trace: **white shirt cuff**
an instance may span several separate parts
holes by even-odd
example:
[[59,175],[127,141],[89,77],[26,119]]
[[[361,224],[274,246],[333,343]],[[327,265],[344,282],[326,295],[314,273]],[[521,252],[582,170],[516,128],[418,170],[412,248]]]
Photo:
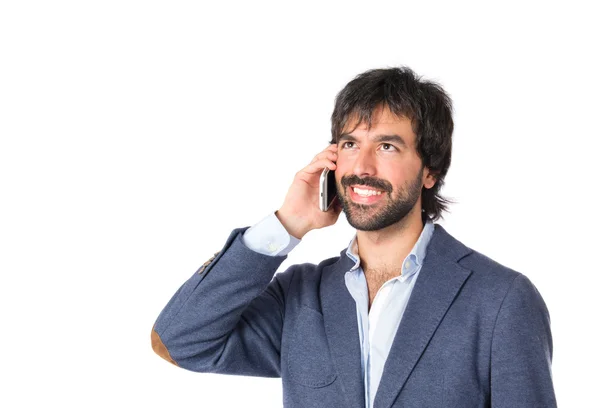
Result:
[[273,212],[262,220],[247,230],[242,237],[243,243],[250,249],[261,254],[275,256],[275,255],[282,256],[286,255],[294,249],[301,241],[290,235]]

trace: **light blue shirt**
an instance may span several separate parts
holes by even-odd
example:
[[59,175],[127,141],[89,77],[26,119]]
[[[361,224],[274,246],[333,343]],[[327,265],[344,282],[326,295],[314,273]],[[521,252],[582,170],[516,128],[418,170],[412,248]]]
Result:
[[[364,381],[366,406],[372,408],[376,393],[391,346],[426,255],[426,250],[434,230],[434,223],[427,220],[418,240],[403,262],[401,274],[383,284],[376,295],[369,311],[369,299],[367,281],[363,270],[360,265],[356,236],[351,241],[345,254],[354,262],[354,266],[345,274],[346,287],[355,301],[361,350],[361,365]],[[246,231],[243,237],[244,245],[257,252],[268,255],[286,255],[301,241],[290,235],[273,213]]]

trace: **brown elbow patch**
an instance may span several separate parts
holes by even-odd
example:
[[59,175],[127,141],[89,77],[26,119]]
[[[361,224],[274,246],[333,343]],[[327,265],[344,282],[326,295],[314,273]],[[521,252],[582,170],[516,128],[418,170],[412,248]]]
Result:
[[171,358],[168,350],[162,341],[160,337],[153,327],[151,335],[151,340],[152,348],[154,352],[167,361],[177,366],[179,365]]
[[209,259],[201,266],[197,272],[198,274],[202,274],[208,265],[219,255],[220,251],[218,251]]

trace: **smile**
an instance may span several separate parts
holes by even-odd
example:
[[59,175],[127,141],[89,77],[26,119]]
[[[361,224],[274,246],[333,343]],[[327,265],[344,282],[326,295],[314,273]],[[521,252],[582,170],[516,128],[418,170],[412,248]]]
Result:
[[381,195],[382,193],[381,191],[368,189],[364,189],[356,187],[353,187],[352,190],[357,194],[363,197],[365,197],[375,195]]
[[363,204],[372,204],[382,199],[384,191],[377,190],[367,187],[350,186],[349,189],[349,195],[351,200],[356,203]]

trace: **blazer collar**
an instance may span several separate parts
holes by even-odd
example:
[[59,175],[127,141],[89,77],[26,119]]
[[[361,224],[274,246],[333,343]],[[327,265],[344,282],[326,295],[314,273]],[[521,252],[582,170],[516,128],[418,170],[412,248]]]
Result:
[[[428,246],[423,265],[393,342],[374,401],[374,408],[387,408],[391,407],[448,309],[471,272],[459,265],[458,261],[472,251],[453,237],[439,224],[435,224],[435,229]],[[353,408],[364,408],[365,396],[361,368],[361,354],[355,303],[345,285],[344,274],[354,265],[343,249],[337,262],[324,269],[320,293],[326,333],[333,361],[341,381],[341,385],[347,400],[347,406]]]

